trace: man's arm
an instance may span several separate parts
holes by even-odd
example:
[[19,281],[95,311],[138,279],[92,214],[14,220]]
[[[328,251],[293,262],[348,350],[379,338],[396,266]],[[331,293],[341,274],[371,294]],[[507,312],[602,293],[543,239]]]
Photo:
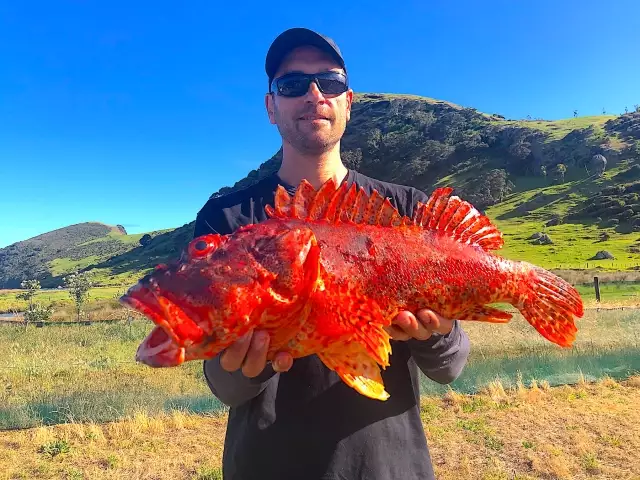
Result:
[[[264,365],[264,360],[260,361],[261,354],[264,347],[250,349],[252,337],[244,340],[250,344],[245,346],[241,340],[229,348],[234,354],[229,362],[229,356],[221,363],[224,352],[211,359],[203,361],[204,376],[211,391],[221,402],[230,407],[236,407],[254,398],[262,392],[269,382],[273,380],[277,373],[270,364]],[[194,238],[208,233],[230,234],[231,230],[221,210],[217,209],[200,210],[196,218],[194,230]],[[253,363],[256,375],[249,376],[245,375],[246,369],[242,363]],[[243,362],[248,357],[254,359],[258,356],[257,361]]]
[[454,320],[451,332],[442,335],[434,332],[427,340],[409,339],[408,344],[413,357],[421,371],[429,378],[441,384],[448,384],[455,380],[460,374],[466,364],[470,351],[470,342],[468,337],[461,327],[459,320]]
[[269,382],[277,374],[269,363],[258,376],[251,378],[244,375],[241,369],[230,372],[226,370],[221,366],[220,359],[220,354],[212,359],[203,361],[204,376],[211,391],[221,402],[230,407],[236,407],[256,397],[265,389]]

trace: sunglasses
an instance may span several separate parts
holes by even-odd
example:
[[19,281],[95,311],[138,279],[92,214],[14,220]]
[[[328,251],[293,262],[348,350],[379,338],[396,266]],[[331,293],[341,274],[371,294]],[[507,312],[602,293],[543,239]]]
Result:
[[270,91],[285,97],[298,97],[306,94],[313,80],[323,94],[342,94],[348,90],[348,80],[345,74],[339,72],[329,71],[330,72],[314,73],[316,74],[292,73],[284,75],[273,80],[270,86]]

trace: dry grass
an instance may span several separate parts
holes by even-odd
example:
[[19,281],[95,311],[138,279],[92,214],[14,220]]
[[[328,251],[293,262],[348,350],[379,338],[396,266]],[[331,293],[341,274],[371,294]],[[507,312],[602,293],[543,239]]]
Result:
[[640,410],[640,377],[634,377],[627,381],[619,383],[607,377],[591,385],[583,381],[572,387],[566,386],[553,388],[533,382],[527,386],[521,383],[511,391],[506,391],[498,384],[491,385],[484,393],[474,396],[450,395],[443,400],[428,398],[423,401],[423,410],[434,412],[426,425],[437,475],[440,480],[483,479],[640,479]]
[[[636,480],[640,478],[640,388],[640,376],[619,383],[607,378],[592,384],[581,381],[577,385],[552,388],[545,384],[519,382],[515,389],[507,390],[498,383],[491,384],[485,392],[472,396],[451,392],[442,397],[425,397],[422,403],[422,418],[431,448],[438,480],[593,479]],[[200,416],[175,413],[153,418],[143,415],[103,425],[69,424],[0,434],[0,479],[31,478],[82,478],[101,479],[124,478],[150,479],[196,478],[201,480],[221,478],[220,465],[226,420],[224,416]]]
[[15,432],[0,433],[0,479],[55,478],[118,479],[125,478],[146,479],[193,478],[203,480],[221,479],[220,469],[226,418],[222,416],[199,416],[174,413],[151,418],[142,413],[125,420],[102,425],[90,424],[68,424],[51,427],[41,427]]

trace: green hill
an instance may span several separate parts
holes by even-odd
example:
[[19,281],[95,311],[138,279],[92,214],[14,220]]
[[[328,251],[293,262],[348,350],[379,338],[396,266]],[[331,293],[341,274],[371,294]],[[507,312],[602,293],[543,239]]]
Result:
[[[548,268],[588,268],[626,269],[640,265],[640,199],[640,111],[622,115],[579,117],[554,121],[538,120],[509,120],[499,115],[484,113],[447,102],[409,95],[375,94],[356,94],[351,118],[342,145],[342,154],[347,165],[374,177],[415,187],[429,193],[437,186],[448,185],[455,187],[457,193],[485,211],[506,234],[506,246],[500,253],[509,258],[528,260]],[[66,250],[23,248],[17,261],[15,245],[0,251],[0,288],[16,283],[22,276],[33,272],[53,284],[59,283],[61,273],[72,268],[88,268],[102,284],[129,283],[147,269],[177,256],[191,237],[193,223],[174,229],[155,233],[145,247],[136,243],[141,236],[125,236],[109,233],[77,242]],[[243,188],[278,169],[282,152],[278,152],[241,180],[212,194],[219,195]],[[613,254],[615,260],[589,260],[601,249]],[[534,234],[547,234],[551,243],[530,238]]]
[[19,288],[21,281],[26,278],[38,278],[43,287],[52,287],[61,284],[64,274],[77,269],[84,269],[96,263],[119,255],[136,247],[144,234],[128,235],[123,226],[111,226],[96,222],[86,222],[54,230],[0,249],[0,288]]

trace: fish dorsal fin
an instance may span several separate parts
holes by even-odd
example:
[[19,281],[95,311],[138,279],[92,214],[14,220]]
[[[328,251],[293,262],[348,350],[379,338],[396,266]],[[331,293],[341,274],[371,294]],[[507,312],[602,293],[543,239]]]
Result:
[[425,204],[418,202],[412,219],[412,224],[421,226],[429,230],[435,230],[462,243],[481,247],[485,250],[498,250],[504,245],[502,234],[487,216],[483,215],[472,205],[456,196],[452,196],[453,189],[449,187],[440,187],[435,190]]
[[349,188],[345,181],[338,186],[333,179],[328,180],[316,191],[308,181],[303,179],[292,197],[280,184],[276,189],[274,206],[266,205],[265,210],[270,218],[294,218],[309,221],[321,220],[338,223],[338,222],[389,227],[419,226],[424,229],[436,231],[462,243],[481,247],[486,250],[499,249],[503,244],[502,234],[488,219],[469,203],[452,194],[453,190],[450,186],[437,188],[426,203],[418,202],[412,217],[402,216],[394,206],[375,189],[368,195],[362,186],[358,188],[354,183]]

